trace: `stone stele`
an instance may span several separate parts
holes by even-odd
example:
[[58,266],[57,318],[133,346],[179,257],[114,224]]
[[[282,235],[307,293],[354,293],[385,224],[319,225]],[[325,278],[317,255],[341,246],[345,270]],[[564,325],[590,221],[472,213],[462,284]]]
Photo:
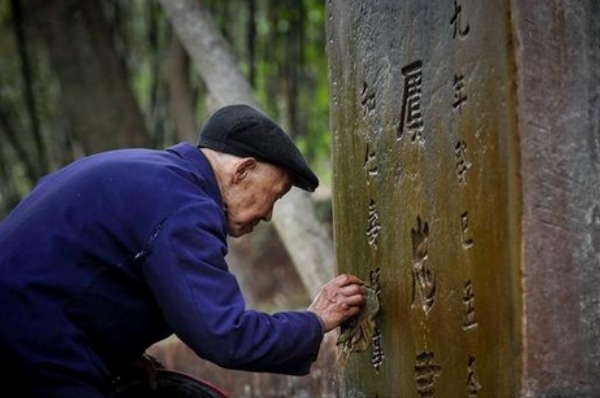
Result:
[[370,328],[359,335],[371,337],[369,347],[352,350],[352,339],[345,339],[346,360],[339,365],[341,397],[600,397],[600,108],[600,3],[595,1],[406,0],[330,0],[327,4],[327,32],[333,148],[334,225],[338,271],[356,274],[377,291],[380,307]]

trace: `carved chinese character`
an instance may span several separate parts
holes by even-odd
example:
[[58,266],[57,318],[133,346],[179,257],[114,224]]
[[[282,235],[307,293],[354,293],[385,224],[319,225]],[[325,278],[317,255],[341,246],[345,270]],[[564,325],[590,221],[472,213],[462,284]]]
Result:
[[441,372],[441,367],[433,363],[434,355],[432,352],[423,352],[417,355],[416,360],[415,368],[416,386],[417,392],[420,398],[434,398],[435,389],[434,388],[435,380]]
[[[349,356],[353,353],[357,353],[365,351],[371,344],[374,344],[372,360],[377,371],[383,360],[383,352],[381,348],[381,332],[377,338],[377,331],[375,321],[375,317],[379,311],[380,306],[378,297],[374,290],[369,286],[365,286],[366,292],[366,302],[359,314],[345,321],[340,328],[340,334],[337,340],[337,345],[339,348],[339,360],[340,364],[345,364]],[[374,356],[377,350],[377,357]],[[378,349],[376,345],[379,345]]]
[[397,133],[397,139],[402,138],[405,128],[409,132],[412,142],[423,143],[422,132],[424,127],[423,116],[421,108],[422,96],[422,61],[416,61],[402,68],[402,73],[404,77],[404,86],[402,103],[401,120]]
[[377,373],[383,362],[384,356],[382,345],[382,335],[380,330],[376,326],[375,318],[380,309],[380,297],[381,289],[379,281],[380,268],[377,268],[369,273],[370,285],[365,284],[366,294],[366,302],[359,314],[345,321],[340,328],[340,334],[337,339],[338,353],[338,359],[340,364],[344,365],[352,353],[359,353],[365,351],[372,343],[372,350],[371,361]]
[[477,398],[478,392],[481,388],[481,384],[479,383],[478,379],[475,374],[475,364],[476,358],[470,355],[468,359],[467,383],[467,394],[468,398]]
[[449,23],[453,26],[453,39],[457,38],[464,39],[469,32],[470,28],[468,22],[464,27],[461,20],[462,6],[458,0],[454,0],[454,13]]
[[421,307],[427,316],[433,307],[435,302],[436,284],[436,279],[434,271],[430,266],[428,257],[429,239],[429,226],[427,222],[422,222],[421,218],[417,216],[417,227],[411,229],[412,247],[412,263],[413,267],[412,278],[412,302],[414,306],[418,294]]
[[375,269],[370,271],[369,273],[369,277],[370,285],[374,290],[379,299],[380,299],[381,291],[380,278],[381,270],[379,266]]
[[380,328],[375,328],[374,334],[372,338],[373,348],[371,359],[371,362],[376,372],[378,372],[383,363],[385,356],[382,345],[382,334]]
[[462,245],[464,249],[468,249],[472,247],[473,245],[473,239],[470,232],[469,227],[468,211],[464,211],[461,215],[462,238]]
[[454,149],[455,158],[456,164],[455,169],[458,177],[459,183],[466,183],[466,174],[467,170],[471,167],[471,163],[468,160],[466,155],[467,147],[466,142],[462,141],[457,142]]
[[467,98],[463,91],[465,86],[464,81],[464,76],[460,75],[454,75],[454,85],[453,83],[454,91],[454,101],[452,105],[453,109],[459,111],[457,112],[462,113],[462,108],[464,103],[466,102]]
[[[376,327],[372,338],[373,348],[371,359],[372,364],[377,373],[378,372],[383,363],[385,356],[383,349],[382,342],[382,334],[380,329]],[[381,295],[380,272],[381,271],[379,267],[369,272],[369,280],[371,288],[374,290],[379,306],[381,306]]]
[[368,177],[373,177],[377,175],[378,173],[378,166],[376,162],[376,155],[375,151],[370,149],[368,145],[367,145],[364,162],[364,169],[367,171]]
[[475,298],[474,294],[471,280],[469,280],[464,284],[463,295],[463,320],[462,329],[467,330],[475,328],[478,326],[478,323],[475,316]]
[[368,225],[366,233],[369,245],[376,247],[377,241],[378,236],[381,229],[381,224],[380,226],[378,211],[375,204],[374,200],[371,200],[369,204],[368,211]]

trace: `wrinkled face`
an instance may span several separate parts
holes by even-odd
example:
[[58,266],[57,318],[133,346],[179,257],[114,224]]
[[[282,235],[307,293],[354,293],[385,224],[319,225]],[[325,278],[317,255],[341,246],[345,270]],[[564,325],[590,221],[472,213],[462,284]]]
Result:
[[226,212],[228,223],[228,232],[231,237],[238,237],[250,233],[261,220],[267,221],[271,219],[274,203],[289,191],[292,185],[288,174],[284,169],[265,163],[254,161],[247,163],[241,164],[232,180],[232,184],[224,198]]

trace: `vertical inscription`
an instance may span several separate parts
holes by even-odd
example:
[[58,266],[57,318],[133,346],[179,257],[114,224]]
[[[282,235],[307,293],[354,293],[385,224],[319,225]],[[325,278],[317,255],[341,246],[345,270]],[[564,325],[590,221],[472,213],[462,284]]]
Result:
[[471,164],[468,160],[466,152],[467,150],[467,146],[465,141],[459,140],[455,145],[454,151],[456,164],[455,165],[455,170],[460,184],[466,183],[466,174],[468,170],[471,166]]
[[[475,297],[473,289],[473,284],[471,280],[467,280],[464,284],[462,302],[463,306],[462,329],[465,331],[476,329],[478,325],[475,310]],[[455,165],[455,171],[460,185],[467,183],[467,172],[471,166],[467,154],[467,145],[465,141],[460,140],[454,145]],[[465,39],[469,33],[471,27],[464,16],[463,7],[460,0],[454,0],[454,11],[450,20],[453,30],[453,40],[457,38],[461,40]],[[465,78],[463,74],[455,73],[453,77],[453,85],[454,97],[451,108],[461,116],[468,98],[465,92]],[[475,357],[469,354],[467,366],[467,374],[466,389],[467,397],[472,398],[477,398],[481,385],[480,385],[475,372]],[[473,239],[469,225],[469,212],[465,211],[460,214],[462,246],[465,250],[470,249],[473,245]]]
[[471,26],[467,23],[463,23],[462,16],[462,5],[459,0],[454,0],[454,12],[451,18],[450,23],[453,28],[453,39],[459,38],[464,39],[468,34]]
[[382,346],[382,334],[380,328],[376,326],[372,340],[373,346],[373,350],[371,360],[372,365],[377,373],[382,365],[385,357]]
[[[376,326],[374,332],[372,339],[373,349],[371,358],[371,362],[376,372],[378,373],[381,366],[382,366],[385,356],[383,349],[382,340],[382,333],[379,327]],[[380,269],[379,267],[374,270],[370,271],[369,276],[370,285],[374,290],[379,302],[381,303],[381,296],[380,273]]]
[[478,380],[478,379],[475,373],[475,364],[476,358],[470,354],[468,359],[467,378],[467,398],[477,398],[478,392],[482,387]]
[[417,225],[411,229],[412,247],[412,304],[414,305],[418,295],[420,306],[427,316],[435,304],[436,282],[435,272],[430,267],[428,256],[429,244],[429,226],[427,222],[423,222],[420,217],[417,217]]
[[465,282],[463,290],[463,318],[462,329],[466,331],[470,329],[476,328],[478,325],[475,314],[475,298],[473,290],[472,282],[473,281],[469,280]]
[[465,86],[464,79],[464,75],[454,75],[454,81],[453,85],[454,91],[454,101],[452,105],[453,109],[461,114],[464,103],[467,101],[467,97],[464,91]]
[[397,139],[401,139],[404,135],[404,131],[407,130],[413,143],[417,142],[422,143],[423,141],[422,133],[424,125],[422,110],[422,62],[418,60],[402,68],[402,74],[404,78],[404,86],[402,104],[401,118],[400,125],[397,132]]
[[433,362],[434,356],[433,352],[422,352],[416,356],[416,363],[414,368],[415,372],[416,386],[417,392],[420,398],[434,398],[435,388],[434,390],[435,380],[441,372],[441,367]]
[[381,344],[381,333],[376,327],[376,317],[380,308],[380,300],[379,267],[374,271],[370,272],[369,278],[372,285],[365,285],[366,293],[366,302],[361,312],[356,316],[350,318],[343,323],[340,327],[340,332],[336,344],[339,348],[338,355],[339,363],[343,365],[352,353],[357,353],[365,351],[371,344],[378,345],[373,347],[373,352],[371,358],[373,365],[377,372],[383,361],[384,356]]
[[462,241],[462,245],[464,249],[468,249],[472,247],[473,245],[473,240],[469,227],[469,216],[468,211],[464,211],[461,215]]
[[376,247],[377,245],[377,241],[381,227],[379,220],[379,216],[375,201],[371,198],[368,208],[368,225],[366,233],[369,245]]

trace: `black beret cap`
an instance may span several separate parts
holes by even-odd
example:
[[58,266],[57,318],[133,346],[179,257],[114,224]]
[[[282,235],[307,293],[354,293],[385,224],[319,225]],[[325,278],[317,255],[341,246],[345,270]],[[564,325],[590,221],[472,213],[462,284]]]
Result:
[[318,179],[309,167],[303,156],[290,138],[279,125],[263,113],[245,104],[237,104],[224,106],[211,115],[201,130],[198,146],[240,157],[253,157],[261,161],[279,166],[285,169],[289,172],[294,185],[307,191],[313,192],[319,185]]

